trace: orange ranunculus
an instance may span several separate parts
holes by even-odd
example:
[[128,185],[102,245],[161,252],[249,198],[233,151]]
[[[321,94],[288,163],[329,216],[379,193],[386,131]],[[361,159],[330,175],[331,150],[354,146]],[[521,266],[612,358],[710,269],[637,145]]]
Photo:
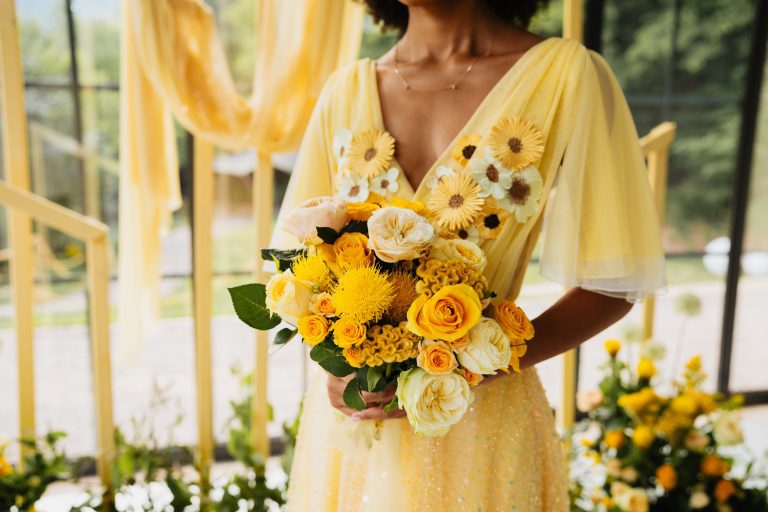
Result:
[[323,315],[308,315],[300,318],[298,324],[298,331],[305,343],[312,346],[316,345],[324,340],[330,331],[330,323]]
[[701,471],[705,476],[712,477],[722,477],[728,470],[728,464],[721,458],[713,454],[705,456],[701,463]]
[[494,307],[494,317],[507,335],[512,340],[529,340],[533,338],[534,334],[534,329],[532,324],[522,309],[520,308],[512,301],[503,300]]
[[408,329],[415,334],[434,340],[455,341],[465,336],[481,319],[482,308],[480,300],[476,292],[469,286],[465,284],[445,286],[431,297],[422,295],[416,299],[409,309],[407,315]]
[[345,348],[362,343],[366,339],[367,333],[367,329],[365,325],[355,321],[348,317],[342,317],[334,323],[333,327],[334,333],[333,341],[338,347]]
[[605,432],[604,441],[607,447],[617,449],[621,447],[624,444],[626,437],[622,430],[614,430]]
[[337,264],[341,266],[352,267],[369,265],[372,261],[372,253],[368,246],[368,237],[361,233],[344,233],[334,242],[333,246]]
[[429,373],[435,375],[443,375],[451,372],[459,366],[451,348],[446,342],[439,341],[426,340],[421,344],[417,358],[417,365]]
[[715,487],[714,492],[715,497],[718,502],[723,503],[727,502],[736,492],[736,487],[732,481],[723,479],[718,481]]
[[677,484],[677,472],[671,464],[663,464],[656,469],[656,477],[657,481],[661,487],[668,491],[674,489]]

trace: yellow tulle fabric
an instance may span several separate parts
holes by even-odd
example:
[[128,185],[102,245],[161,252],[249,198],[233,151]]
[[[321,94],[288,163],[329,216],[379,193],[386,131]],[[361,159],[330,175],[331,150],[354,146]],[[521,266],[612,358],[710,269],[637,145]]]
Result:
[[[331,72],[357,58],[362,31],[363,5],[352,0],[260,0],[254,27],[256,55],[252,94],[248,99],[237,93],[228,66],[212,9],[202,0],[122,0],[120,164],[120,288],[119,313],[121,349],[141,343],[143,326],[156,315],[161,253],[161,235],[170,225],[171,213],[181,206],[174,118],[194,135],[229,150],[253,147],[265,154],[296,149],[326,78]],[[130,348],[123,355],[136,355]]]
[[[459,172],[472,172],[451,161],[455,144],[466,135],[480,135],[484,141],[499,118],[520,116],[543,132],[545,150],[537,165],[545,184],[538,211],[525,222],[507,222],[498,238],[481,244],[489,261],[484,273],[501,297],[516,298],[542,225],[546,224],[541,269],[542,274],[567,286],[580,286],[631,300],[642,298],[664,285],[664,261],[656,215],[634,124],[621,90],[604,60],[577,42],[552,37],[531,48],[500,80],[415,191],[400,174],[398,196],[427,202],[430,192],[426,184],[438,166],[450,163]],[[415,435],[405,420],[384,421],[377,441],[350,449],[348,420],[342,421],[328,403],[322,372],[313,382],[306,398],[291,481],[288,510],[295,512],[313,510],[332,511],[568,511],[566,471],[552,415],[535,369],[528,369],[475,389],[476,399],[469,412],[444,438],[426,438]],[[330,77],[308,127],[281,215],[310,197],[334,193],[338,174],[332,150],[333,133],[344,127],[354,132],[373,128],[384,129],[376,83],[375,61],[361,60]],[[272,243],[286,248],[297,243],[278,229]]]

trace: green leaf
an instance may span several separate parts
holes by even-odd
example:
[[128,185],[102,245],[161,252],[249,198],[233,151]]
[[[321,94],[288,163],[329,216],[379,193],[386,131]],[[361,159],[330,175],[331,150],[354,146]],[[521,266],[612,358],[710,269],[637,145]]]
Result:
[[262,330],[268,330],[273,328],[280,324],[281,319],[278,315],[271,313],[265,305],[266,295],[266,287],[262,284],[247,284],[228,289],[237,316],[245,323],[255,329]]
[[344,377],[354,372],[354,368],[348,364],[346,360],[341,353],[341,349],[328,340],[326,340],[312,348],[310,352],[310,358],[317,363],[324,369],[333,375],[339,377]]
[[385,414],[393,411],[399,408],[399,401],[397,396],[396,396],[394,397],[393,397],[392,401],[387,404],[384,408],[383,410]]
[[289,342],[298,333],[298,329],[284,328],[277,333],[273,341],[274,345],[283,345]]
[[319,237],[324,243],[332,244],[338,239],[340,235],[337,231],[332,228],[328,227],[317,227],[316,230]]
[[306,254],[306,249],[294,249],[284,250],[267,248],[261,250],[261,256],[264,261],[275,261],[279,271],[285,271],[289,269],[296,258]]
[[367,389],[372,392],[377,391],[377,387],[381,381],[384,375],[384,370],[382,366],[374,366],[368,368],[367,377]]
[[366,405],[361,395],[357,378],[353,378],[347,385],[344,391],[343,398],[345,404],[352,409],[360,411],[365,409]]
[[361,233],[367,235],[368,233],[368,226],[366,221],[351,220],[342,230],[343,233]]

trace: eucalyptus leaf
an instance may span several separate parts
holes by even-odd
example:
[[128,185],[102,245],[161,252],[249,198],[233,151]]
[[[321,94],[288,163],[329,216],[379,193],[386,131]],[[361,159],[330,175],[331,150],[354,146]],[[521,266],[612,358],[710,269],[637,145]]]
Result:
[[251,327],[260,330],[269,330],[280,324],[281,318],[277,315],[269,311],[265,304],[266,298],[266,287],[262,284],[255,283],[238,286],[228,289],[236,313],[239,319]]
[[366,405],[361,394],[357,378],[353,378],[347,385],[343,393],[343,399],[345,404],[352,409],[360,411],[365,409]]

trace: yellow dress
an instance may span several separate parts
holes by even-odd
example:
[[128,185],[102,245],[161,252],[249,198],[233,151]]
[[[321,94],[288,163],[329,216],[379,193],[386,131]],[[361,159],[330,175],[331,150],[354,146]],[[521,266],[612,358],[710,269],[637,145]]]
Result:
[[[472,173],[471,165],[458,161],[453,148],[466,136],[478,136],[480,149],[500,120],[518,118],[535,125],[543,136],[543,151],[537,163],[541,192],[531,210],[522,219],[508,218],[499,230],[497,238],[480,243],[489,260],[484,274],[501,297],[516,298],[540,231],[544,234],[540,273],[568,287],[578,286],[635,301],[664,286],[664,266],[657,219],[634,124],[621,90],[604,59],[575,42],[552,37],[532,47],[497,83],[456,138],[434,164],[416,190],[412,189],[394,158],[396,184],[388,188],[400,198],[427,201],[438,175],[446,166],[458,173]],[[566,469],[552,414],[535,369],[527,369],[475,389],[475,400],[466,416],[443,437],[429,438],[414,433],[406,420],[384,420],[373,442],[354,441],[361,431],[374,428],[373,423],[343,419],[328,403],[324,374],[317,372],[305,399],[286,509],[292,512],[477,511],[555,512],[568,510]],[[335,73],[328,81],[309,124],[283,206],[283,213],[314,196],[347,193],[337,157],[339,133],[384,128],[377,89],[375,62],[365,58]],[[278,229],[272,245],[285,247],[296,243]]]

